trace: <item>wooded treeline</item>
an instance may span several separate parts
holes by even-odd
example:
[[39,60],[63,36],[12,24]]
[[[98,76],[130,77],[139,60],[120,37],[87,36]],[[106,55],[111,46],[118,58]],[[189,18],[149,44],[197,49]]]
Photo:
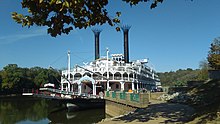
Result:
[[23,89],[37,89],[45,84],[50,82],[55,84],[58,87],[60,83],[60,73],[62,73],[58,70],[52,69],[47,69],[39,67],[25,68],[18,67],[18,65],[16,64],[10,64],[6,66],[0,72],[0,93],[3,94],[19,93],[23,91]]
[[204,81],[208,79],[208,69],[198,69],[194,70],[190,68],[186,68],[188,69],[180,69],[176,71],[172,71],[168,72],[158,73],[162,86],[186,86],[188,81]]

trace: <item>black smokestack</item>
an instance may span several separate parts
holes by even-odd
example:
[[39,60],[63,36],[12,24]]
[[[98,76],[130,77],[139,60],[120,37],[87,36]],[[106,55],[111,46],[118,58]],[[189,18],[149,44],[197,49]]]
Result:
[[100,58],[99,47],[99,37],[101,30],[97,29],[92,29],[93,32],[95,36],[95,60]]
[[123,31],[124,35],[124,59],[125,63],[129,63],[129,49],[128,36],[129,28],[130,30],[131,26],[126,25],[121,27]]

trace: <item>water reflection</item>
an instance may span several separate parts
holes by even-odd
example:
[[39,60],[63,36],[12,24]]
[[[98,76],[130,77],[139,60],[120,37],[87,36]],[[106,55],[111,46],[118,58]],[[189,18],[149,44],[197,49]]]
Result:
[[69,124],[67,123],[76,124],[74,123],[88,124],[95,123],[103,119],[105,115],[104,110],[105,109],[92,109],[83,111],[73,112],[68,112],[64,109],[64,105],[61,105],[59,102],[51,100],[47,100],[30,97],[24,97],[20,96],[22,97],[8,97],[0,98],[0,123],[3,124],[16,124],[14,123],[23,124],[33,123],[38,124],[47,123],[54,124],[58,123]]
[[3,124],[12,124],[23,121],[24,120],[29,120],[34,122],[45,119],[47,117],[48,111],[44,108],[47,108],[47,105],[44,100],[40,100],[35,98],[25,97],[5,97],[0,99],[0,121]]
[[49,114],[48,119],[52,121],[51,122],[50,124],[64,123],[66,124],[70,123],[68,124],[89,124],[98,122],[104,118],[104,110],[102,109],[89,109],[91,110],[87,110],[75,112],[68,112],[65,110],[59,112],[51,113]]

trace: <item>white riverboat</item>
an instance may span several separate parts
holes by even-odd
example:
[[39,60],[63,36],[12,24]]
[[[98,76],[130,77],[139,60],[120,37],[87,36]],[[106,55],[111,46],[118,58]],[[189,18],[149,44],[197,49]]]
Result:
[[68,52],[68,69],[62,71],[61,84],[61,91],[74,92],[80,95],[86,94],[103,96],[103,91],[107,91],[111,90],[116,91],[138,91],[142,89],[146,89],[148,90],[155,89],[162,86],[161,85],[160,81],[156,72],[152,67],[148,66],[148,59],[137,60],[129,62],[128,41],[128,31],[130,27],[125,26],[123,29],[124,33],[124,54],[113,54],[109,55],[109,50],[106,51],[106,56],[101,58],[99,56],[99,38],[100,30],[93,30],[95,37],[95,60],[87,64],[80,66],[74,66],[71,70],[70,65],[70,52]]

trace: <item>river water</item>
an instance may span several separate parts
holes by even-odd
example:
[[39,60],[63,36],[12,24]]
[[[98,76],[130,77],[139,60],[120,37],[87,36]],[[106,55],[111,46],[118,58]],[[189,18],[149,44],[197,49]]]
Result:
[[72,112],[68,112],[63,105],[56,101],[51,100],[47,100],[38,98],[22,96],[18,96],[14,97],[1,97],[0,100],[0,124],[89,124],[98,122],[105,118],[105,113],[104,108],[102,109],[96,109],[84,110]]

